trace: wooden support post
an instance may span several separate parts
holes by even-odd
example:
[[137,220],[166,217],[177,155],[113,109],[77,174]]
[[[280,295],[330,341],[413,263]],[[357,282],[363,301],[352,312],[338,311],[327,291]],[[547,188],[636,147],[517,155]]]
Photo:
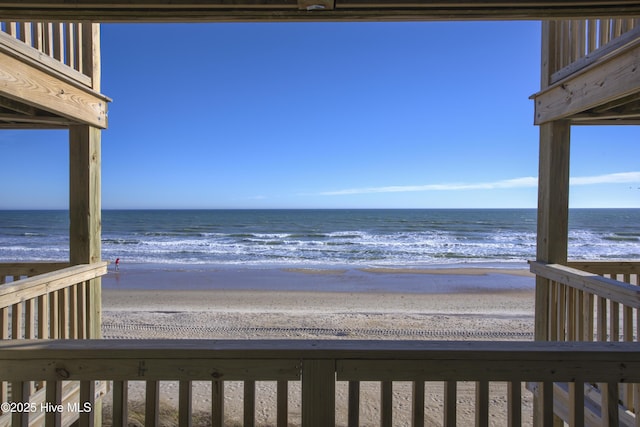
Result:
[[305,360],[303,365],[302,374],[302,427],[335,427],[335,360]]
[[[70,131],[70,260],[72,265],[79,264],[90,264],[101,261],[101,181],[100,177],[101,151],[101,134],[99,129],[88,126],[71,126]],[[90,333],[89,338],[100,338],[101,312],[101,301],[100,278],[92,280],[88,288],[88,298],[91,303],[90,310],[87,314],[90,324]]]
[[[569,185],[570,133],[570,124],[565,121],[553,121],[540,125],[538,208],[537,231],[537,261],[552,263],[566,264],[568,243],[568,207]],[[551,77],[560,67],[561,39],[558,35],[559,21],[544,21],[542,25],[541,78],[541,88],[546,89],[551,83]],[[557,308],[551,306],[550,281],[537,276],[536,281],[535,310],[535,340],[545,341],[550,339],[550,313]],[[547,394],[552,393],[552,388],[547,384],[540,389],[542,395],[534,400],[534,425],[538,426],[559,424],[558,419],[552,421],[553,399]]]

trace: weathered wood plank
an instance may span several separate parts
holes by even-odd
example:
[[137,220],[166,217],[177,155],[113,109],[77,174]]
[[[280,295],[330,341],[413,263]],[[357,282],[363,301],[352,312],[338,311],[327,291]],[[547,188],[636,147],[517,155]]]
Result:
[[393,383],[390,379],[386,381],[382,381],[380,385],[380,423],[381,427],[392,427],[393,423]]
[[146,384],[145,411],[145,427],[154,427],[159,425],[160,403],[160,385],[159,381],[147,381]]
[[424,414],[425,404],[425,383],[422,381],[414,381],[412,384],[412,427],[419,427],[424,426],[425,420]]
[[76,122],[95,126],[99,128],[107,128],[107,99],[87,89],[83,89],[48,74],[5,53],[0,50],[0,64],[2,71],[0,78],[0,95],[67,118]]
[[331,427],[335,426],[335,371],[336,368],[334,360],[328,359],[322,360],[316,359],[304,360],[302,368],[302,427]]
[[180,427],[191,427],[192,423],[192,384],[190,380],[179,381],[179,394],[178,398],[179,402],[178,419],[178,423]]
[[223,427],[224,423],[224,381],[214,380],[212,383],[212,419],[211,421],[212,427]]
[[640,39],[636,39],[635,43],[630,43],[619,49],[604,61],[597,62],[576,72],[534,95],[535,115],[534,124],[542,124],[564,119],[570,119],[572,115],[578,114],[612,101],[621,98],[638,93],[640,89],[640,73],[636,72],[640,64]]
[[444,407],[443,422],[445,427],[455,427],[457,423],[457,381],[446,381],[444,384]]
[[288,427],[288,402],[289,398],[288,393],[288,381],[282,380],[277,382],[277,418],[276,422],[278,427]]
[[247,426],[251,426],[255,424],[255,381],[251,380],[245,380],[243,388],[243,425]]
[[525,19],[577,18],[609,16],[638,16],[640,9],[635,1],[623,0],[613,1],[567,0],[561,2],[546,0],[519,2],[510,0],[472,1],[443,0],[436,2],[378,0],[336,0],[334,9],[327,8],[311,11],[299,10],[299,0],[277,0],[271,1],[237,0],[233,1],[219,0],[212,1],[196,0],[176,2],[171,0],[98,2],[89,0],[76,0],[72,7],[53,0],[31,1],[25,2],[6,2],[0,5],[0,16],[16,20],[31,19],[35,17],[66,21],[89,20],[100,22],[137,22],[180,21],[187,22],[220,21],[224,22],[247,21],[258,21],[377,20],[410,20]]
[[124,426],[128,425],[128,381],[113,381],[113,399],[112,410],[113,424]]
[[348,427],[358,427],[360,424],[359,418],[360,410],[360,381],[349,381],[348,390]]

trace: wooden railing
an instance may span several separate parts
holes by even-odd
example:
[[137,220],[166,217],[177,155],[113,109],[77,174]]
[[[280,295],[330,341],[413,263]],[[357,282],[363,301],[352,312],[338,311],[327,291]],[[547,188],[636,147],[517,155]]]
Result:
[[[640,263],[630,262],[585,262],[569,262],[570,266],[552,265],[536,262],[530,263],[531,271],[539,277],[547,280],[547,319],[540,319],[547,327],[543,334],[548,341],[621,342],[633,343],[638,347],[640,324],[640,289],[638,275],[640,271]],[[619,394],[621,403],[620,410],[621,418],[620,425],[629,425],[636,422],[628,417],[640,409],[640,387],[628,384],[620,387]],[[594,384],[587,387],[583,393],[595,395],[596,407],[606,408],[612,398],[606,384]],[[564,406],[571,405],[576,391],[566,387],[566,399]],[[566,412],[560,399],[558,413]]]
[[[278,427],[287,425],[287,383],[301,380],[301,424],[306,427],[315,426],[329,427],[335,425],[336,381],[348,381],[355,386],[361,381],[383,381],[379,405],[382,409],[381,426],[394,425],[390,402],[392,381],[409,381],[413,383],[413,426],[425,425],[425,381],[439,381],[448,385],[442,420],[446,426],[456,425],[456,383],[462,381],[476,382],[476,426],[489,426],[488,401],[497,397],[489,395],[489,383],[498,381],[509,383],[508,410],[509,425],[521,425],[521,386],[524,381],[540,382],[545,392],[543,425],[553,425],[553,383],[570,382],[579,390],[586,381],[609,384],[614,402],[618,383],[640,383],[640,347],[631,343],[477,342],[394,341],[208,340],[93,340],[85,341],[55,340],[51,341],[6,341],[0,343],[0,377],[12,382],[14,390],[23,390],[27,381],[45,381],[52,390],[59,390],[62,381],[76,380],[81,382],[80,400],[63,405],[59,392],[49,394],[47,402],[65,411],[92,408],[92,386],[97,379],[114,381],[114,426],[125,422],[128,406],[127,381],[146,381],[145,426],[156,426],[159,403],[158,388],[160,381],[179,381],[179,426],[190,425],[192,414],[192,381],[212,382],[211,426],[222,425],[221,415],[224,409],[224,382],[229,381],[245,381],[245,421],[254,409],[254,381],[278,381],[279,404]],[[358,425],[358,394],[356,386],[349,396],[350,425]],[[38,407],[32,411],[13,412],[13,425],[25,425],[42,408]],[[584,418],[584,405],[576,404],[571,408],[573,418]],[[606,417],[611,426],[618,425],[617,412],[610,410]],[[79,411],[81,426],[91,414]]]
[[550,84],[556,82],[576,71],[587,66],[597,59],[611,53],[622,46],[640,37],[640,19],[584,19],[582,20],[571,20],[555,21],[555,37],[557,45],[555,62],[555,68],[552,75]]
[[0,263],[0,285],[7,283],[42,274],[48,273],[65,268],[70,266],[68,262],[35,262],[27,263]]
[[99,78],[99,61],[96,61],[96,49],[99,37],[99,25],[89,22],[14,22],[0,21],[0,45],[12,53],[35,62],[46,64],[54,71],[64,75],[87,87],[99,90],[98,79],[93,79],[94,76]]
[[[78,265],[51,271],[57,267],[69,265],[65,263],[35,263],[29,264],[13,263],[0,265],[0,276],[5,283],[0,286],[0,339],[4,342],[19,342],[26,339],[81,339],[96,338],[97,323],[95,298],[99,298],[99,285],[92,280],[106,274],[106,261],[90,265]],[[26,397],[38,395],[44,401],[44,386],[42,382],[30,384],[27,388],[10,388],[4,377],[0,379],[0,402],[15,401],[17,396]],[[0,426],[3,418],[0,416]],[[6,411],[2,410],[0,415]]]

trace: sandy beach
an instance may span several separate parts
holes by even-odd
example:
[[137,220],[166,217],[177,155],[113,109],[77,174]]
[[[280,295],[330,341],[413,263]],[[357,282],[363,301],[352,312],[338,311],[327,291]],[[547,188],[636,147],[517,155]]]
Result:
[[[103,334],[105,338],[146,339],[151,338],[244,339],[256,338],[279,339],[398,339],[407,340],[532,340],[534,319],[533,277],[524,269],[370,269],[328,268],[238,269],[202,267],[123,268],[118,272],[111,271],[103,280]],[[257,425],[273,425],[275,421],[275,384],[257,383]],[[361,425],[378,425],[378,417],[379,384],[363,383],[361,394]],[[410,425],[410,384],[397,382],[394,386],[394,426]],[[225,413],[230,425],[242,425],[242,383],[226,383]],[[442,425],[442,383],[427,383],[426,414],[430,425]],[[458,423],[463,426],[473,424],[474,384],[459,383]],[[505,384],[493,384],[491,390],[491,425],[506,425]],[[194,388],[194,412],[206,415],[210,410],[210,383],[195,383]],[[289,420],[292,425],[300,425],[299,384],[291,383]],[[346,383],[337,385],[337,424],[346,425]],[[177,383],[162,383],[162,400],[170,407],[177,405]],[[130,384],[130,400],[143,401],[143,384]],[[523,391],[523,414],[526,422],[530,419],[531,403],[528,392]],[[167,286],[173,280],[174,288]]]

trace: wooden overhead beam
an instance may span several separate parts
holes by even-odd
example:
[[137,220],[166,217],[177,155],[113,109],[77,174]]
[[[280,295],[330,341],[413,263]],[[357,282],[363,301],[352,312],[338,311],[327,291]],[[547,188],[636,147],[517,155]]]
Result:
[[0,1],[0,15],[6,20],[20,20],[45,19],[70,21],[87,20],[98,22],[228,22],[275,21],[395,21],[446,20],[554,19],[600,17],[640,17],[640,4],[634,0],[531,0],[527,1],[487,0],[468,1],[454,0],[424,1],[362,0],[227,0],[116,0],[112,1],[88,0],[60,1],[49,0],[15,1]]
[[616,51],[616,55],[594,64],[575,73],[563,80],[552,85],[533,96],[535,107],[535,124],[542,124],[557,120],[568,119],[605,105],[613,105],[620,99],[633,96],[640,93],[640,42],[630,44]]
[[75,123],[91,125],[103,129],[107,127],[107,98],[89,89],[85,90],[57,78],[44,71],[27,64],[10,55],[0,51],[0,97],[5,97],[11,100],[64,117]]

